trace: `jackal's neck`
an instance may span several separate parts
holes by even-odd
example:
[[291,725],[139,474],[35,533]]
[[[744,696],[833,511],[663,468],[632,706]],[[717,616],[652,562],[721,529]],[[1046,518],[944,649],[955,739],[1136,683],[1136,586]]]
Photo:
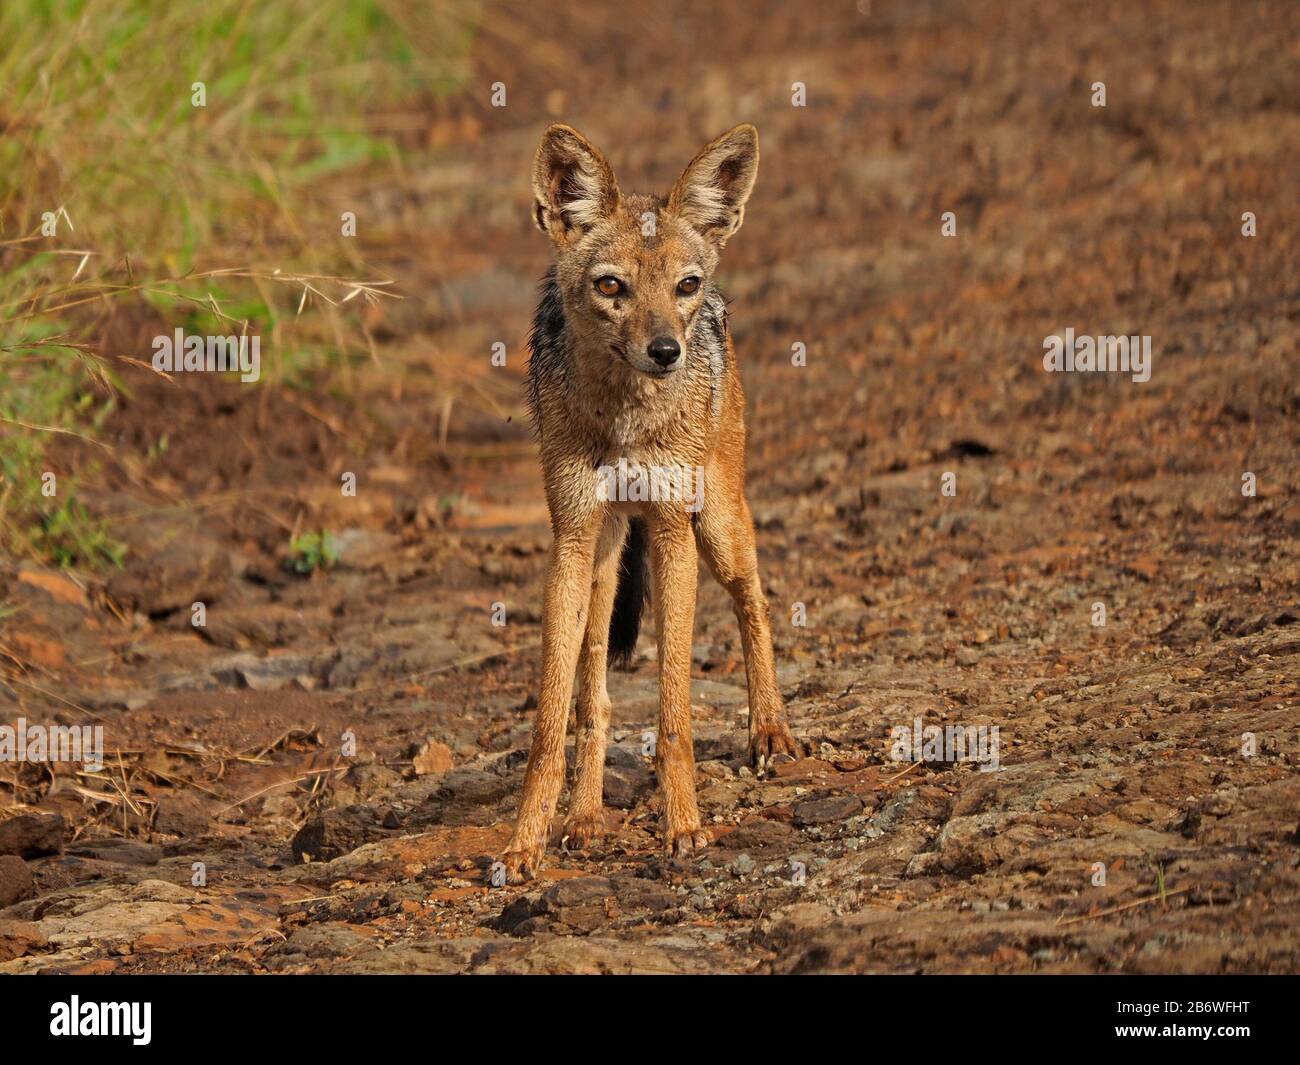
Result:
[[670,444],[674,426],[690,422],[693,435],[715,418],[725,370],[725,305],[718,293],[712,291],[688,334],[685,366],[665,378],[653,378],[630,367],[611,353],[603,340],[587,336],[567,318],[554,270],[545,277],[530,336],[529,395],[535,427],[543,434],[561,433],[582,439],[582,447],[600,450]]

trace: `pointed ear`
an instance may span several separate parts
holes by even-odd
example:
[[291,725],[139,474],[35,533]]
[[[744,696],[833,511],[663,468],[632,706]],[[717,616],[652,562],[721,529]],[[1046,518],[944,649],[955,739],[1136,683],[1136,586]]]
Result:
[[751,124],[741,124],[709,143],[689,164],[670,193],[667,209],[721,248],[742,224],[745,204],[755,183],[759,155],[757,130]]
[[533,164],[534,222],[560,246],[576,240],[599,221],[610,216],[618,206],[620,194],[612,169],[598,149],[576,130],[566,125],[556,124],[545,130]]

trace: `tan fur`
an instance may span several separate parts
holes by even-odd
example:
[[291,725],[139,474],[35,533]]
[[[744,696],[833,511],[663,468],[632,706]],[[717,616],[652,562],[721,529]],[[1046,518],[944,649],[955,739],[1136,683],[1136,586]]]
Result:
[[[739,227],[758,166],[757,132],[741,125],[706,146],[688,166],[666,200],[623,194],[602,154],[571,126],[551,126],[543,136],[534,167],[535,221],[552,238],[568,336],[563,375],[551,375],[538,390],[534,406],[554,541],[544,593],[542,671],[534,738],[517,823],[504,863],[513,882],[539,870],[564,779],[564,742],[575,669],[581,670],[575,779],[564,837],[581,846],[603,830],[601,795],[610,706],[605,684],[607,640],[627,516],[639,516],[647,522],[659,661],[660,695],[656,766],[663,799],[665,847],[678,856],[708,843],[696,805],[690,710],[690,669],[699,554],[732,597],[742,636],[750,703],[749,754],[760,770],[776,758],[799,753],[788,730],[776,678],[768,609],[758,576],[752,519],[744,495],[744,401],[729,331],[708,358],[699,330],[706,291],[722,248]],[[694,519],[681,501],[605,502],[598,497],[595,467],[623,459],[648,466],[704,468],[703,507]],[[676,339],[685,354],[681,368],[660,374],[646,347],[657,336]],[[622,298],[606,298],[593,285],[606,271],[627,283]],[[677,288],[685,272],[702,279],[693,297]],[[654,216],[654,235],[643,232],[646,212]]]

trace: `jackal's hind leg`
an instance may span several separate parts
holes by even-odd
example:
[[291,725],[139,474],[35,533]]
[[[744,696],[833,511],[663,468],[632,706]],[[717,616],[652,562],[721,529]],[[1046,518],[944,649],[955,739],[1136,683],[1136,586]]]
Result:
[[769,609],[758,574],[752,517],[741,490],[732,492],[716,491],[708,495],[696,523],[696,536],[701,552],[715,578],[731,595],[741,634],[749,698],[749,753],[751,762],[762,774],[781,757],[798,758],[802,752],[789,730],[776,676]]

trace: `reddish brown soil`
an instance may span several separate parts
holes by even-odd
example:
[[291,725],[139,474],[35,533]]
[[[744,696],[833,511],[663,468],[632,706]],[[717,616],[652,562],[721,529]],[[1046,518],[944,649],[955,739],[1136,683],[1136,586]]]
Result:
[[[116,450],[91,497],[132,549],[123,573],[73,579],[14,564],[0,570],[4,721],[103,723],[117,801],[67,767],[0,769],[0,795],[67,818],[66,852],[29,861],[35,894],[0,913],[0,971],[1187,971],[1294,971],[1300,967],[1300,488],[1297,373],[1300,9],[1290,4],[873,3],[675,5],[627,18],[592,10],[520,27],[535,48],[482,48],[476,70],[509,86],[508,108],[444,105],[402,167],[328,195],[359,200],[364,258],[404,294],[375,329],[380,363],[285,390],[134,376],[107,433]],[[548,526],[520,392],[528,314],[549,251],[529,220],[528,165],[541,128],[562,117],[605,147],[625,187],[663,190],[702,141],[739,120],[756,122],[764,145],[758,186],[722,271],[750,407],[750,485],[785,697],[811,756],[759,781],[743,766],[745,692],[739,638],[723,592],[705,583],[696,625],[697,786],[717,843],[700,861],[674,865],[657,852],[653,778],[639,738],[655,722],[653,632],[631,674],[614,674],[609,840],[585,854],[554,854],[542,881],[521,889],[484,884],[509,832],[529,737]],[[1064,331],[1152,336],[1152,379],[1043,372],[1043,338]],[[923,723],[998,726],[1002,770],[891,760],[890,729]],[[339,566],[303,579],[282,567],[292,529],[329,528],[345,545]],[[107,345],[145,355],[146,322]],[[427,764],[411,755],[428,740],[449,748]],[[494,340],[509,345],[505,370],[489,365]],[[807,83],[807,108],[790,106],[794,81]],[[956,212],[957,236],[940,236],[942,212]],[[1107,107],[1090,106],[1094,81],[1106,82]]]

